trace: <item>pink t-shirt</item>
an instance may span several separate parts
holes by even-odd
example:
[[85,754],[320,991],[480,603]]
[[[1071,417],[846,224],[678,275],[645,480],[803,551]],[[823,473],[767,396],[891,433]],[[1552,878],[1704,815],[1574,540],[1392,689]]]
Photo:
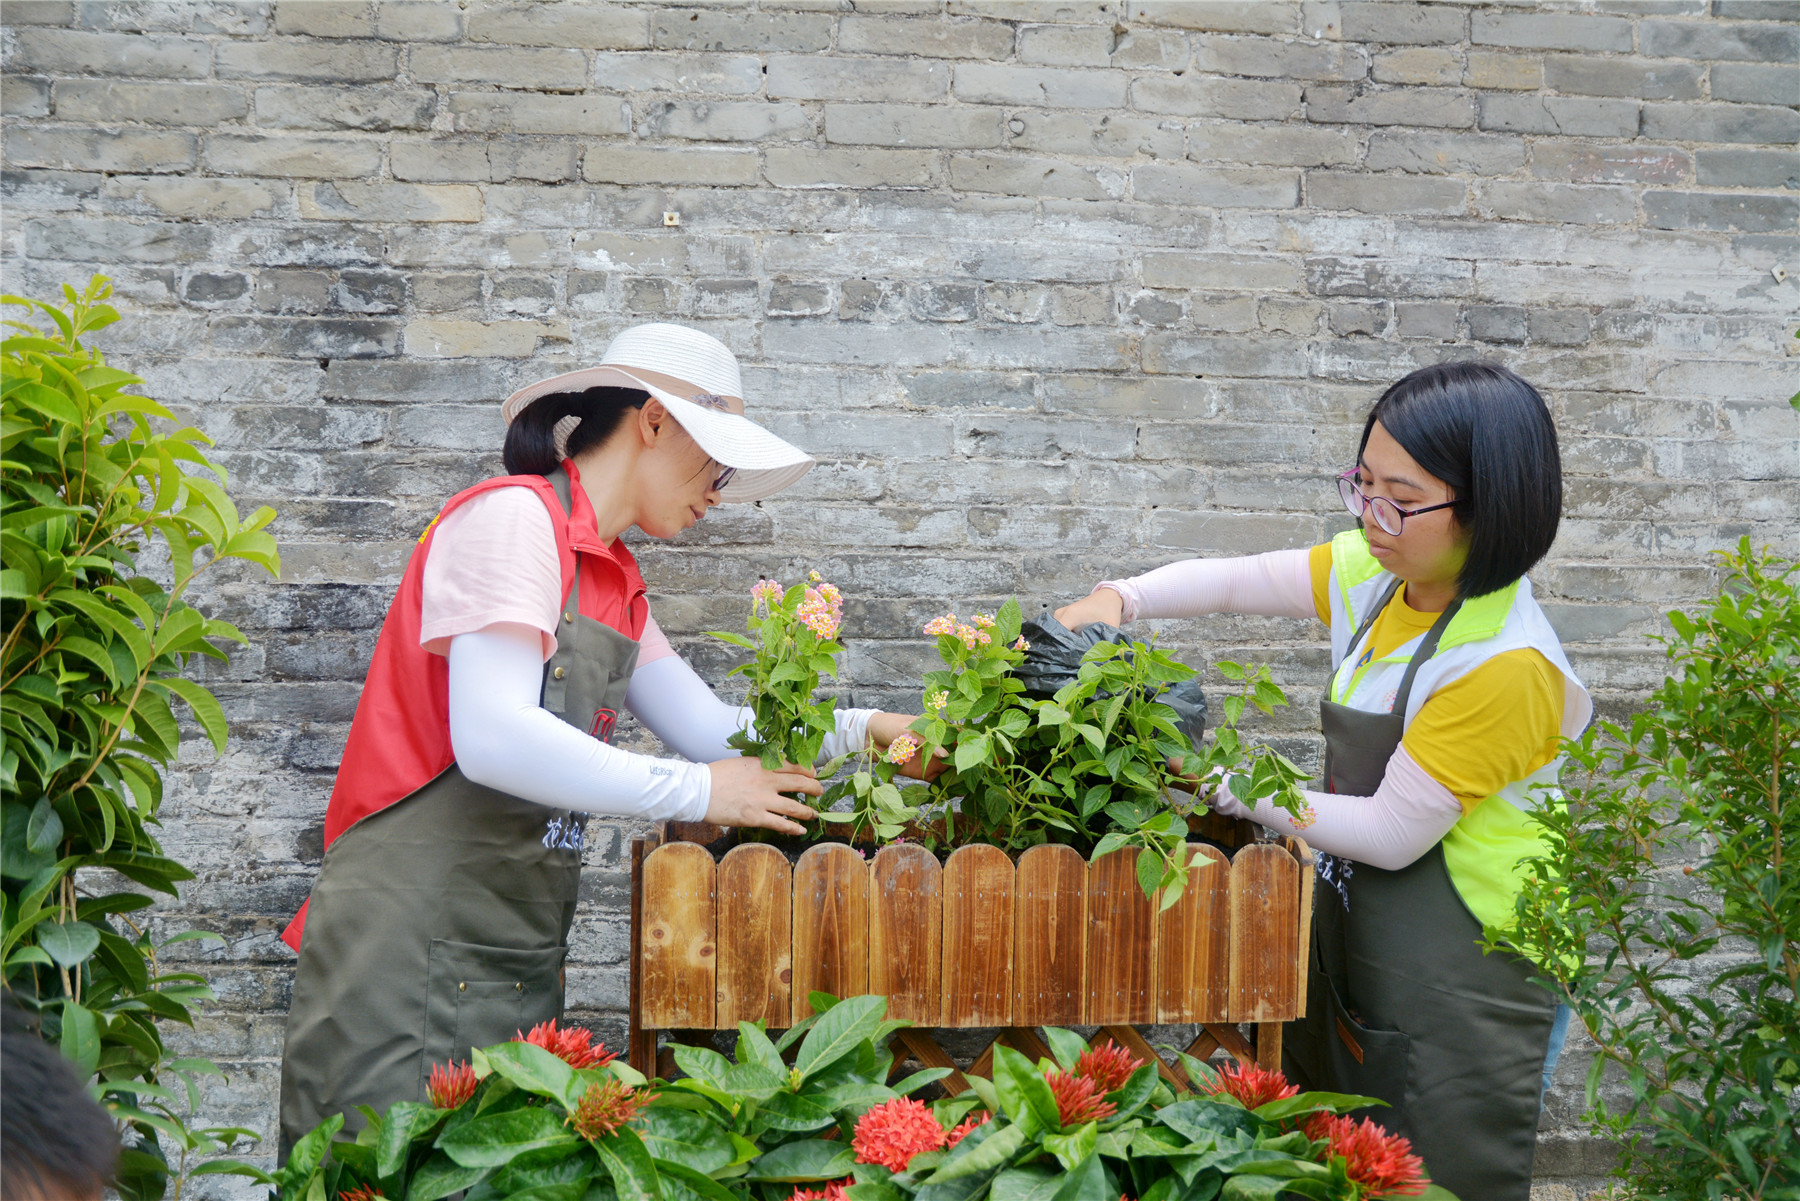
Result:
[[[494,488],[463,504],[437,524],[422,577],[421,645],[432,654],[447,655],[450,639],[500,623],[523,624],[541,633],[545,661],[554,653],[563,591],[552,523],[541,499],[528,487]],[[652,617],[648,619],[640,641],[639,666],[676,653]]]

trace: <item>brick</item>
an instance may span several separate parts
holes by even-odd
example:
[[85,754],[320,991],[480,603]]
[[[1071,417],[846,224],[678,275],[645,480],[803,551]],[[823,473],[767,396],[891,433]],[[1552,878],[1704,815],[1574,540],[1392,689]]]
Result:
[[1640,23],[1639,37],[1642,54],[1657,57],[1672,57],[1702,60],[1734,60],[1788,63],[1800,62],[1800,29],[1788,24],[1766,23],[1742,24],[1714,21],[1646,20]]
[[395,179],[425,182],[500,182],[517,178],[551,182],[575,178],[576,145],[570,143],[443,138],[424,141],[394,142],[389,151],[390,166]]
[[1670,100],[1698,98],[1701,94],[1702,66],[1684,63],[1668,63],[1642,59],[1592,59],[1575,56],[1553,56],[1545,59],[1545,78],[1547,86],[1556,91],[1579,94]]
[[923,187],[935,185],[940,178],[939,157],[934,151],[904,150],[866,147],[818,150],[805,147],[779,147],[769,149],[764,156],[764,174],[768,182],[778,187]]
[[1298,34],[1300,30],[1300,4],[1267,0],[1219,0],[1204,4],[1195,4],[1185,0],[1138,0],[1131,7],[1131,19],[1137,21],[1215,32],[1264,34]]
[[1702,149],[1695,154],[1697,181],[1702,185],[1800,189],[1800,159],[1790,150],[1770,150],[1735,149]]
[[1152,374],[1170,374],[1245,377],[1304,377],[1309,373],[1305,353],[1300,344],[1264,338],[1209,337],[1177,333],[1152,333],[1144,337],[1143,369]]
[[1146,252],[1141,259],[1142,282],[1147,288],[1246,289],[1265,292],[1296,291],[1303,287],[1303,276],[1297,263],[1284,259],[1221,254],[1212,255],[1183,252]]
[[1470,14],[1470,42],[1475,45],[1493,45],[1532,49],[1629,52],[1633,44],[1632,23],[1628,18],[1569,15],[1541,11],[1525,13],[1477,12]]
[[1778,105],[1800,105],[1800,69],[1792,65],[1770,65],[1728,62],[1715,62],[1709,68],[1712,99]]
[[256,88],[254,100],[257,126],[270,129],[351,130],[378,131],[430,128],[437,103],[435,92],[415,89],[390,89],[362,86],[341,88],[298,85],[270,85]]
[[808,100],[849,100],[883,103],[929,102],[947,97],[952,73],[948,64],[924,60],[894,62],[827,58],[819,56],[771,55],[767,65],[766,92],[769,97]]
[[1191,62],[1191,50],[1186,36],[1177,31],[1139,28],[1115,35],[1114,46],[1110,56],[1110,65],[1118,69],[1183,70]]
[[1021,27],[1018,35],[1017,54],[1020,63],[1057,66],[1102,67],[1111,65],[1111,55],[1115,36],[1112,29],[1095,26],[1038,25]]
[[413,46],[408,53],[412,74],[420,83],[482,83],[527,90],[580,90],[587,82],[587,59],[581,51],[573,49],[484,46]]
[[547,323],[528,321],[502,321],[486,322],[422,319],[408,322],[404,329],[405,351],[411,357],[426,358],[496,357],[527,358],[537,351],[540,339],[566,341],[568,337],[566,323]]
[[377,32],[382,39],[400,41],[453,41],[463,36],[463,13],[460,6],[445,4],[437,0],[379,0],[376,10]]
[[828,143],[894,146],[926,146],[950,149],[972,149],[996,147],[1001,143],[1004,114],[978,108],[954,106],[909,106],[878,104],[825,105],[823,127]]
[[1490,131],[1601,137],[1632,137],[1638,133],[1639,107],[1635,101],[1493,94],[1483,94],[1480,98],[1479,129]]
[[1630,223],[1636,216],[1635,198],[1630,188],[1500,181],[1482,184],[1475,199],[1475,211],[1486,219],[1586,224]]
[[116,175],[107,179],[102,190],[104,195],[131,207],[172,217],[204,220],[237,219],[270,214],[286,197],[286,187],[268,182],[215,179],[194,176],[174,177]]
[[1591,327],[1591,316],[1583,309],[1547,309],[1533,308],[1528,311],[1527,319],[1529,339],[1535,343],[1564,346],[1585,344],[1589,338]]
[[209,44],[197,39],[26,27],[14,33],[14,47],[7,71],[36,71],[57,76],[91,74],[108,77],[201,78],[210,73],[212,56]]
[[1345,87],[1309,86],[1305,92],[1307,121],[1380,125],[1406,125],[1441,128],[1467,128],[1475,123],[1475,101],[1469,94],[1449,89],[1409,89],[1401,91],[1360,91]]
[[14,75],[0,76],[0,112],[8,117],[23,118],[46,116],[49,111],[51,90],[50,81],[46,79]]
[[1467,86],[1488,89],[1535,91],[1543,85],[1543,63],[1541,58],[1530,56],[1490,53],[1472,51],[1468,54],[1463,81]]
[[1773,232],[1791,233],[1800,215],[1800,197],[1755,195],[1738,193],[1665,192],[1646,192],[1644,199],[1646,221],[1652,228],[1717,230],[1752,233]]
[[948,59],[1000,59],[1011,55],[1015,36],[1011,26],[988,20],[917,20],[899,17],[846,14],[838,22],[838,49],[846,53],[910,55]]
[[1319,256],[1305,259],[1307,287],[1314,295],[1330,297],[1339,296],[1444,297],[1468,295],[1473,289],[1472,269],[1469,263],[1440,260],[1402,260]]
[[389,81],[396,77],[398,52],[394,47],[375,43],[339,43],[261,40],[253,42],[223,42],[216,44],[215,72],[219,78],[275,79],[317,82],[367,83]]
[[332,278],[330,272],[279,268],[260,271],[256,280],[255,301],[257,308],[263,311],[285,315],[309,315],[327,312],[332,306]]
[[1088,168],[1053,158],[1012,154],[951,155],[948,165],[950,186],[962,190],[1029,196],[1052,196],[1080,199],[1116,199],[1124,193],[1125,175],[1118,171]]
[[1348,40],[1365,43],[1423,45],[1453,44],[1463,41],[1468,27],[1465,13],[1453,7],[1394,3],[1344,3],[1337,6],[1341,14],[1342,36]]
[[651,14],[650,43],[657,48],[710,51],[805,52],[822,51],[829,45],[833,20],[829,14],[755,13],[731,9],[714,10],[660,9]]
[[1349,172],[1310,171],[1305,175],[1307,204],[1314,209],[1383,212],[1457,214],[1466,208],[1466,188],[1461,181],[1417,176],[1395,176],[1381,177]]
[[364,358],[393,356],[399,349],[400,323],[376,318],[230,317],[219,318],[210,328],[213,348],[236,353],[298,358]]
[[1189,125],[1187,157],[1197,160],[1284,166],[1352,165],[1360,159],[1361,147],[1356,131],[1302,127],[1239,125]]
[[1713,0],[1712,11],[1716,16],[1735,19],[1800,21],[1800,3],[1795,0]]
[[451,93],[448,105],[454,127],[460,132],[613,135],[630,133],[631,115],[629,102],[613,97],[586,95],[545,95],[526,93]]
[[35,25],[69,25],[75,21],[75,5],[72,0],[12,0],[7,6],[5,24],[12,26]]
[[1422,174],[1507,175],[1522,167],[1526,159],[1526,148],[1523,139],[1473,135],[1377,131],[1369,137],[1366,165],[1370,171],[1397,170]]
[[1014,114],[1006,126],[1011,136],[1006,144],[1015,149],[1070,155],[1128,157],[1140,155],[1157,158],[1181,158],[1186,142],[1179,123],[1110,113],[1096,119],[1084,113],[1023,111]]
[[596,64],[596,86],[615,92],[668,91],[732,95],[754,95],[762,90],[764,79],[761,60],[753,55],[658,53],[626,53],[608,54]]
[[99,195],[105,177],[98,174],[76,173],[45,170],[8,170],[0,171],[0,198],[22,210],[28,207],[38,213],[67,212],[84,207],[85,202]]
[[1207,38],[1199,41],[1196,48],[1196,64],[1199,70],[1210,74],[1325,81],[1351,81],[1364,78],[1369,72],[1369,54],[1362,46],[1302,41],[1288,41],[1269,38]]
[[708,102],[666,101],[653,104],[644,116],[639,132],[641,136],[655,138],[681,138],[704,141],[810,140],[814,135],[813,121],[808,109],[796,104],[778,104],[753,101],[718,101]]
[[966,103],[1109,109],[1124,107],[1127,87],[1126,79],[1114,72],[962,63],[954,68],[953,90],[957,99]]
[[1645,137],[1679,141],[1757,143],[1790,145],[1800,140],[1800,111],[1784,107],[1731,104],[1653,104],[1644,105],[1643,133]]
[[1211,168],[1184,164],[1156,164],[1137,167],[1132,172],[1133,193],[1138,200],[1222,207],[1293,208],[1299,203],[1299,171]]
[[370,142],[288,136],[272,137],[212,134],[207,137],[201,160],[206,170],[213,173],[306,178],[361,178],[378,174],[381,164],[380,147]]
[[1459,312],[1456,305],[1442,302],[1403,302],[1395,304],[1395,314],[1398,333],[1403,338],[1416,338],[1451,341],[1457,338]]
[[304,219],[379,222],[471,222],[480,220],[483,211],[479,189],[462,185],[439,186],[331,181],[302,186],[298,191],[299,212]]
[[243,296],[248,292],[250,284],[249,278],[241,273],[192,272],[183,282],[181,291],[184,300],[193,303],[209,304],[227,302]]
[[649,16],[644,10],[615,5],[596,5],[556,1],[552,2],[486,5],[472,9],[467,17],[467,41],[528,46],[581,47],[602,50],[633,50],[649,48]]
[[249,111],[248,99],[242,89],[205,84],[112,82],[108,81],[60,80],[54,89],[58,119],[113,124],[128,122],[175,126],[211,126],[242,119]]
[[1268,299],[1258,303],[1256,313],[1258,327],[1266,331],[1310,337],[1318,333],[1325,306],[1316,301],[1302,300]]
[[767,309],[769,317],[827,316],[831,312],[832,301],[830,284],[821,283],[805,283],[777,280],[772,284]]
[[308,0],[301,2],[283,0],[275,6],[274,25],[276,33],[332,38],[369,38],[375,36],[374,5],[363,0]]
[[1462,82],[1465,67],[1461,57],[1454,51],[1432,47],[1414,47],[1375,55],[1371,65],[1371,77],[1380,83],[1414,84],[1424,86],[1453,86]]
[[1684,182],[1693,168],[1693,159],[1688,152],[1674,148],[1650,146],[1594,146],[1578,143],[1540,141],[1532,147],[1532,172],[1534,176],[1584,183],[1625,183],[1634,182],[1664,184]]
[[1136,79],[1131,86],[1131,107],[1147,112],[1199,117],[1213,117],[1237,120],[1285,120],[1299,113],[1303,90],[1296,84],[1243,80],[1207,79],[1191,74],[1171,78],[1147,77]]
[[111,131],[24,126],[12,122],[4,132],[5,159],[10,166],[82,171],[101,171],[134,173],[180,171],[193,167],[198,142],[193,134],[173,131]]
[[755,183],[758,177],[758,155],[752,150],[699,151],[689,148],[645,148],[597,144],[588,147],[582,156],[582,178],[591,183],[647,184],[744,185]]
[[1360,334],[1378,336],[1387,330],[1391,315],[1392,305],[1386,301],[1346,301],[1331,304],[1327,309],[1328,323],[1331,332],[1340,337]]
[[1468,308],[1466,314],[1470,337],[1474,340],[1484,342],[1516,343],[1525,341],[1527,330],[1526,310],[1520,306],[1501,305],[1482,305]]

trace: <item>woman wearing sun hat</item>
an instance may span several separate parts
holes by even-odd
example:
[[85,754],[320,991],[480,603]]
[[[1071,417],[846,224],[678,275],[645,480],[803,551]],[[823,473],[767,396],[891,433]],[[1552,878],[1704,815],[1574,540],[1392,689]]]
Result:
[[[820,794],[810,768],[769,771],[725,745],[749,713],[721,702],[673,650],[650,616],[642,575],[618,535],[630,526],[662,539],[695,525],[714,504],[760,500],[796,482],[814,460],[746,418],[737,359],[716,339],[686,327],[655,323],[620,332],[597,365],[536,382],[504,401],[506,475],[479,483],[448,501],[420,539],[381,631],[325,817],[326,857],[310,898],[283,936],[299,953],[284,1054],[281,1109],[282,1150],[334,1112],[360,1126],[354,1107],[423,1099],[430,1070],[562,1012],[562,965],[577,898],[584,824],[588,814],[764,827],[797,834],[814,811],[783,793]],[[841,709],[824,757],[899,735],[910,716]],[[626,708],[686,759],[655,759],[609,746],[616,715]]]

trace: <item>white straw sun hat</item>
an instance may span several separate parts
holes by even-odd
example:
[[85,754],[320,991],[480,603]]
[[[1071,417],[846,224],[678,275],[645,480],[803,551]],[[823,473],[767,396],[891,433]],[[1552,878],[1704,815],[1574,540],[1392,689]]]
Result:
[[[531,383],[508,397],[501,408],[508,425],[532,402],[546,395],[603,386],[640,389],[654,396],[713,460],[737,471],[721,493],[723,501],[746,502],[763,499],[792,485],[814,465],[814,458],[744,417],[740,371],[736,358],[726,346],[708,334],[675,324],[653,323],[629,328],[614,337],[597,365]],[[566,417],[555,429],[559,451],[579,419]]]

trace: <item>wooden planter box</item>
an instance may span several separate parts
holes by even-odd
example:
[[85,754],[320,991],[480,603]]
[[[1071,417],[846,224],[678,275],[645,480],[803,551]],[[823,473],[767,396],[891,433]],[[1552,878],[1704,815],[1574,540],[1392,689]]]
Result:
[[[809,992],[886,995],[890,1014],[925,1028],[1088,1026],[1203,1023],[1200,1057],[1216,1047],[1278,1063],[1279,1023],[1303,1014],[1314,876],[1310,849],[1298,838],[1241,846],[1231,856],[1210,845],[1190,843],[1190,885],[1175,905],[1160,913],[1138,886],[1133,849],[1116,852],[1091,865],[1068,846],[1035,846],[1013,862],[1005,852],[985,844],[959,847],[943,863],[918,844],[889,845],[868,857],[840,842],[812,845],[793,864],[771,844],[745,842],[716,857],[691,828],[666,826],[633,844],[632,1055],[644,1071],[653,1067],[656,1030],[731,1030],[742,1020],[783,1028],[811,1014]],[[1235,1031],[1236,1023],[1255,1023],[1261,1036],[1253,1053]]]

